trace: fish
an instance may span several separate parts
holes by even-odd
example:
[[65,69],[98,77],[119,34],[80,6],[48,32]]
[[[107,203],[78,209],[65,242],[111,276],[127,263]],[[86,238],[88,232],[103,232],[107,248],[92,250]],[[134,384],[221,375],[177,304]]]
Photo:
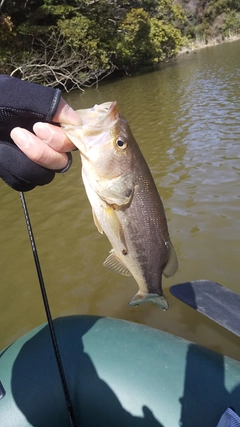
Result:
[[81,122],[79,126],[64,124],[60,124],[67,136],[79,150],[82,163],[82,178],[88,198],[92,208],[94,222],[99,232],[106,235],[112,247],[103,265],[109,269],[126,276],[132,276],[138,284],[139,289],[135,296],[130,300],[129,305],[134,306],[147,302],[154,303],[164,310],[168,310],[168,303],[164,295],[162,287],[162,275],[169,277],[175,274],[178,267],[177,256],[170,238],[164,207],[148,165],[132,133],[128,122],[119,112],[117,101],[95,104],[92,108],[77,110]]

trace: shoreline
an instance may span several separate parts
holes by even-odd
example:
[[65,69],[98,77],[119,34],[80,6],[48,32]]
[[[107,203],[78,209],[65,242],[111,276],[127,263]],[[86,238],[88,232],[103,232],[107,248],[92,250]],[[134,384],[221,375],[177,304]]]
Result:
[[[172,57],[156,64],[142,67],[142,68],[131,73],[126,74],[123,70],[116,70],[102,80],[98,82],[98,87],[112,82],[121,79],[133,77],[145,74],[159,70],[162,68],[173,65],[175,63],[181,58],[184,60],[184,56],[190,54],[195,53],[199,50],[204,48],[211,47],[240,40],[240,34],[235,34],[237,35],[232,35],[223,39],[221,35],[214,38],[208,39],[207,44],[203,37],[201,40],[189,41],[188,45],[183,46],[179,52]],[[84,88],[83,92],[87,90],[89,88]],[[73,90],[79,90],[78,88]]]
[[178,51],[177,57],[181,56],[182,54],[186,54],[193,53],[200,49],[211,47],[225,43],[228,43],[240,40],[240,34],[235,34],[224,38],[220,35],[217,37],[206,39],[205,37],[200,40],[201,39],[196,39],[195,41],[191,42],[189,42],[189,45],[183,46],[179,52]]

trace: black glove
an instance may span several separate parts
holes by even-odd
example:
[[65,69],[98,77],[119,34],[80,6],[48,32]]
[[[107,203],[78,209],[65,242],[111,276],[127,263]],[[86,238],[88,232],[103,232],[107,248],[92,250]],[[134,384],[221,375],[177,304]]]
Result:
[[40,166],[32,161],[15,145],[10,136],[11,130],[15,127],[22,127],[32,132],[33,125],[38,121],[51,122],[56,112],[61,96],[61,90],[47,87],[23,81],[9,76],[1,75],[0,78],[0,177],[11,187],[18,191],[28,191],[39,185],[41,186],[47,184],[53,180],[56,172],[63,172],[67,170],[71,163],[71,154],[68,152],[69,162],[66,168],[60,171],[53,171]]

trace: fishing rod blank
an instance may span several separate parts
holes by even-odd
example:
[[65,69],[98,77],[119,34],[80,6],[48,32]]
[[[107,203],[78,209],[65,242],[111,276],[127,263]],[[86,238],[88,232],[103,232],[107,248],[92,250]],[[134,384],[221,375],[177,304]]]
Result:
[[33,255],[37,272],[42,295],[44,305],[49,327],[52,342],[57,363],[62,385],[64,393],[69,417],[71,425],[71,427],[77,427],[77,425],[72,404],[64,370],[57,341],[53,322],[49,305],[45,287],[40,264],[32,230],[30,219],[28,212],[25,198],[23,193],[20,191],[20,197],[23,209],[30,241]]
[[1,381],[0,382],[0,400],[4,398],[2,397],[4,397],[6,393]]

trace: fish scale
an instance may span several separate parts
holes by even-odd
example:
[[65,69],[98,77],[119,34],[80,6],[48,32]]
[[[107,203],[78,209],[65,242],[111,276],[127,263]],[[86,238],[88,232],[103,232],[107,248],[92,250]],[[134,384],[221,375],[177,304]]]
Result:
[[169,307],[163,293],[162,284],[162,274],[168,277],[174,274],[178,267],[177,257],[170,239],[164,208],[149,168],[125,118],[119,114],[117,102],[107,102],[88,109],[77,111],[81,119],[81,126],[61,125],[68,138],[79,148],[82,164],[82,176],[87,195],[92,206],[94,222],[99,232],[106,235],[112,246],[112,250],[104,263],[105,267],[124,275],[131,275],[137,282],[139,290],[128,304],[135,306],[149,301],[156,304],[165,310]]

